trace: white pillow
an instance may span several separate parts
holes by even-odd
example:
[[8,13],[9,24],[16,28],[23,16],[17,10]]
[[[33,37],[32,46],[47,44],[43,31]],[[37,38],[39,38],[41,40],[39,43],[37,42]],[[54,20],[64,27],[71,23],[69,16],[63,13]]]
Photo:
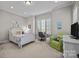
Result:
[[22,29],[20,28],[16,28],[12,29],[12,34],[15,35],[21,35],[22,33]]

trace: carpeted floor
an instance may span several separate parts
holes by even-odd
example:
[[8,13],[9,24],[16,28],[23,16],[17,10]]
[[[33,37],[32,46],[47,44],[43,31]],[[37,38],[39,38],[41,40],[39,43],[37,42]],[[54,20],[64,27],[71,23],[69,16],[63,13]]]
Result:
[[49,46],[48,42],[44,41],[45,42],[38,41],[36,41],[27,45],[23,46],[24,47],[20,49],[17,45],[10,42],[9,43],[1,44],[0,47],[0,57],[3,58],[62,58],[63,57],[61,52],[58,51],[54,49]]

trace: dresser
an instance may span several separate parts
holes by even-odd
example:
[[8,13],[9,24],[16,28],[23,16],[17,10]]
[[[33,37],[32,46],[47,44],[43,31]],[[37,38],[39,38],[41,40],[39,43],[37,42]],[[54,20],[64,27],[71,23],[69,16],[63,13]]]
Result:
[[70,36],[72,35],[64,35],[63,38],[63,54],[64,58],[77,58],[77,56],[79,53],[79,39],[75,39]]

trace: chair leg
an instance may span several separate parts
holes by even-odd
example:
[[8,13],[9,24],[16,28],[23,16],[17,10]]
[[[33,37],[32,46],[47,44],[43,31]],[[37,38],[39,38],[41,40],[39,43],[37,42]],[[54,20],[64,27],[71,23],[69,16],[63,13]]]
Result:
[[45,38],[41,38],[41,41],[45,41]]
[[42,41],[42,38],[39,40]]
[[22,44],[21,46],[20,41],[18,44],[19,48],[22,48]]
[[20,45],[20,48],[22,48],[22,45]]
[[22,45],[20,44],[18,44],[19,48],[22,48]]

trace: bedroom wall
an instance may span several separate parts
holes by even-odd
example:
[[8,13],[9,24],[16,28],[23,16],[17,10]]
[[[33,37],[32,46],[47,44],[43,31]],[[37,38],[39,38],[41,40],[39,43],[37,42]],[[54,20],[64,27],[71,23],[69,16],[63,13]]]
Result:
[[8,31],[12,26],[13,25],[17,22],[16,21],[20,24],[18,25],[22,25],[20,26],[25,25],[25,19],[24,18],[11,13],[1,10],[0,11],[0,42],[3,41],[8,41]]
[[73,13],[73,19],[72,24],[78,21],[78,6],[77,2],[74,2],[73,5],[72,9]]
[[[50,12],[39,15],[38,15],[31,17],[27,18],[28,22],[27,20],[27,25],[28,23],[32,25],[33,25],[33,19],[37,20],[37,18],[41,18],[45,18],[49,16],[52,17],[51,20],[52,21],[51,24],[52,22],[51,27],[52,32],[51,30],[52,34],[57,35],[58,30],[57,29],[57,22],[59,19],[62,23],[62,30],[59,31],[66,33],[64,34],[70,34],[71,30],[72,16],[72,6],[66,6],[68,7],[64,7],[53,10]],[[37,34],[37,28],[35,28],[36,30],[35,29],[36,32],[36,36]],[[44,16],[45,16],[46,17],[44,17]],[[34,17],[35,17],[35,18],[34,19]]]
[[[75,13],[77,15],[75,15],[76,17],[75,18],[77,19],[72,19],[78,21],[79,24],[79,1],[77,1],[76,3],[75,1],[74,8],[75,9],[78,8],[77,9],[77,13]],[[74,12],[76,11],[74,9]],[[73,17],[74,17],[74,16],[73,15]]]
[[72,23],[78,22],[79,24],[79,1],[73,3],[73,9],[72,7],[73,13],[73,22]]
[[[71,13],[72,15],[72,7],[70,6],[66,7],[65,7],[57,9],[52,11],[52,32],[54,35],[58,35],[56,34],[60,31],[65,33],[66,34],[70,34],[71,30],[71,25],[72,17]],[[57,24],[58,22],[63,23],[61,25],[62,29],[60,30],[57,29]]]

